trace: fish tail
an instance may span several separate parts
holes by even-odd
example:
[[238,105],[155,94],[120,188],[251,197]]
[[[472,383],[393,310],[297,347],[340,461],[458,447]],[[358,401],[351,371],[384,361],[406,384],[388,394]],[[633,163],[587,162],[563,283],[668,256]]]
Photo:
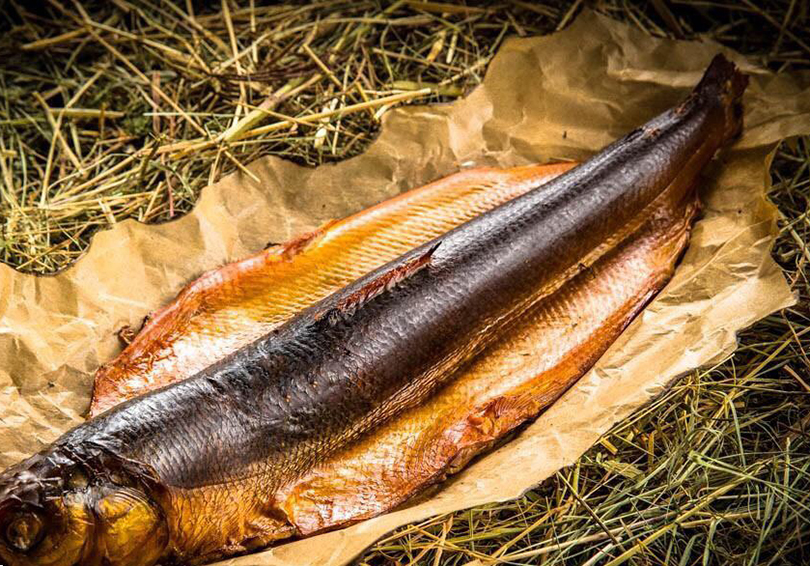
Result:
[[699,103],[712,102],[719,103],[724,111],[723,141],[728,141],[738,136],[743,126],[743,115],[742,96],[749,82],[748,76],[741,72],[737,66],[723,55],[718,53],[713,59],[700,81],[689,98]]

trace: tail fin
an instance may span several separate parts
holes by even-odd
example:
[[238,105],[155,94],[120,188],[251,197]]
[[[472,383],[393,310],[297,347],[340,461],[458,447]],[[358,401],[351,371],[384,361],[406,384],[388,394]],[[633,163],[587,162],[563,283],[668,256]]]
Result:
[[742,129],[743,119],[742,96],[749,82],[748,76],[742,73],[737,66],[721,54],[717,54],[713,59],[690,97],[703,101],[710,100],[716,100],[721,104],[724,110],[725,120],[724,137],[727,141],[737,136]]

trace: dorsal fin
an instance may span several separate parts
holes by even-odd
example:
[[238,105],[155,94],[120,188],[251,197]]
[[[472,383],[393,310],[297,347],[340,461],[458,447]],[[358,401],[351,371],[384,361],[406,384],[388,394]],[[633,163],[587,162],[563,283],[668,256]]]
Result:
[[413,258],[384,272],[350,294],[340,299],[337,304],[318,315],[315,319],[327,318],[330,324],[334,324],[351,316],[360,308],[372,299],[393,288],[403,281],[430,265],[432,256],[441,243],[441,241],[434,244],[424,253]]

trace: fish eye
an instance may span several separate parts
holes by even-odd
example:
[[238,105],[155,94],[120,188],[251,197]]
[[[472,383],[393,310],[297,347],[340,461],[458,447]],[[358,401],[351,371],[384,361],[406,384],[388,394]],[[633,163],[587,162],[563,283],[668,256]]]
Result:
[[13,518],[8,524],[5,530],[5,538],[10,547],[20,552],[27,552],[33,548],[41,539],[44,532],[44,526],[40,517],[33,513],[22,513]]

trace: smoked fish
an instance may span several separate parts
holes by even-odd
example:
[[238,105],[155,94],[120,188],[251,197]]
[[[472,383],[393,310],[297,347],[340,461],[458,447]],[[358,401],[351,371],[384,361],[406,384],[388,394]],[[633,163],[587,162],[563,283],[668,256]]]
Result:
[[124,402],[66,433],[50,447],[0,474],[0,562],[13,566],[151,566],[155,564],[197,564],[266,547],[275,541],[338,527],[386,511],[454,470],[547,406],[590,367],[666,281],[686,243],[696,208],[696,185],[700,171],[742,128],[741,97],[748,80],[720,55],[685,101],[607,147],[588,161],[421,244],[315,302],[192,375]]
[[184,288],[175,300],[150,316],[130,345],[115,359],[100,368],[96,375],[91,408],[92,417],[123,401],[188,377],[259,338],[300,311],[410,250],[570,169],[573,163],[513,167],[505,169],[482,167],[465,170],[383,202],[349,217],[322,227],[285,244],[271,247],[255,255],[208,272]]

